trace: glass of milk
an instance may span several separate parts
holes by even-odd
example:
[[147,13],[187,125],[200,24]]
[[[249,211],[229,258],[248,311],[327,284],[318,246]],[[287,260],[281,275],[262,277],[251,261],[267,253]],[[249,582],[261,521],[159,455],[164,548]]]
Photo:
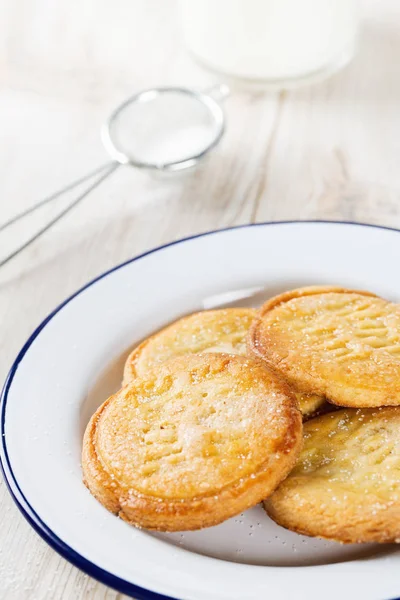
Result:
[[324,78],[350,62],[355,52],[358,26],[357,0],[180,0],[184,38],[191,53],[205,66],[225,76],[261,83],[275,87],[288,87]]

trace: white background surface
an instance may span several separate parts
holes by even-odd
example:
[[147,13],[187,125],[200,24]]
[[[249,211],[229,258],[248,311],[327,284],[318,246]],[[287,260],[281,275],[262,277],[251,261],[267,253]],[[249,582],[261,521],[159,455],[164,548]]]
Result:
[[[400,56],[400,4],[395,0],[363,1],[364,24],[359,53],[349,68],[323,84],[295,92],[263,94],[237,93],[227,102],[228,132],[219,150],[202,170],[186,178],[162,182],[128,169],[120,171],[48,235],[0,272],[0,376],[3,380],[17,352],[39,321],[61,300],[98,273],[150,247],[200,231],[253,221],[305,218],[337,218],[400,225],[400,80],[397,73]],[[0,0],[0,222],[105,160],[98,133],[100,122],[114,105],[135,90],[153,85],[174,83],[201,86],[211,84],[213,79],[190,61],[182,46],[172,0],[93,0],[50,3],[44,0]],[[8,599],[88,598],[113,599],[119,595],[88,578],[60,558],[38,538],[19,514],[1,483],[0,562],[1,596]],[[0,250],[6,250],[6,242],[1,241]]]

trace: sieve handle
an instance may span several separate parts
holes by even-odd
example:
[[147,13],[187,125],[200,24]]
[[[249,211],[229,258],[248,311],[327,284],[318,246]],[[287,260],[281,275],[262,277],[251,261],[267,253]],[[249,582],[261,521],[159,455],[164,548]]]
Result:
[[76,180],[50,196],[39,201],[29,208],[22,212],[17,214],[7,221],[0,225],[0,232],[5,230],[24,219],[45,205],[54,201],[60,198],[66,193],[77,187],[81,184],[99,174],[97,179],[93,182],[81,193],[64,209],[55,217],[47,222],[43,227],[38,230],[26,241],[5,257],[0,259],[0,267],[2,267],[36,240],[81,202],[89,193],[97,187],[121,165],[116,162],[111,162],[99,167],[82,177]]

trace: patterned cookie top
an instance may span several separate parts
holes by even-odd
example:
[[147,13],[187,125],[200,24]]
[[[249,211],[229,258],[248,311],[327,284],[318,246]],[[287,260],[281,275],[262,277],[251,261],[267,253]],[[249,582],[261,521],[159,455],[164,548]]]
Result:
[[400,438],[398,434],[400,427],[400,408],[395,407],[373,409],[343,410],[313,419],[304,425],[304,448],[296,465],[288,477],[265,504],[268,513],[280,524],[296,531],[346,542],[366,542],[370,541],[387,542],[400,541]]
[[260,317],[253,327],[250,335],[252,352],[263,358],[291,382],[303,391],[323,395],[336,404],[346,406],[362,407],[400,404],[400,306],[364,292],[354,292],[345,290],[333,291],[323,288],[305,288],[285,295],[282,301],[275,299],[264,305]]
[[92,419],[85,434],[83,461],[86,482],[93,493],[115,512],[122,510],[125,518],[145,527],[173,530],[196,528],[219,522],[262,500],[287,474],[297,458],[302,442],[301,416],[289,387],[259,361],[237,356],[207,353],[174,358],[136,379],[104,404]]

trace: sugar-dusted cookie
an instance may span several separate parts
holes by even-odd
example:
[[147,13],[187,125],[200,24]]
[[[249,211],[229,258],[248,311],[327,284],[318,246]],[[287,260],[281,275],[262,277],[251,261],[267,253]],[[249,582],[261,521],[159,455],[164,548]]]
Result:
[[366,292],[358,292],[337,288],[303,288],[276,297],[266,303],[251,328],[249,336],[249,349],[252,354],[261,358],[279,373],[298,391],[324,396],[331,402],[338,405],[356,407],[368,407],[400,404],[400,306]]
[[267,512],[275,521],[284,527],[299,533],[348,543],[367,542],[400,542],[400,407],[395,407],[369,409],[343,409],[308,421],[304,426],[304,446],[297,464],[288,477],[264,503]]
[[89,422],[84,438],[82,462],[85,482],[90,491],[105,507],[133,525],[163,531],[190,530],[214,525],[256,504],[269,495],[291,470],[299,454],[302,443],[302,419],[294,396],[289,387],[260,361],[234,355],[205,353],[189,355],[172,359],[138,377],[102,405]]

